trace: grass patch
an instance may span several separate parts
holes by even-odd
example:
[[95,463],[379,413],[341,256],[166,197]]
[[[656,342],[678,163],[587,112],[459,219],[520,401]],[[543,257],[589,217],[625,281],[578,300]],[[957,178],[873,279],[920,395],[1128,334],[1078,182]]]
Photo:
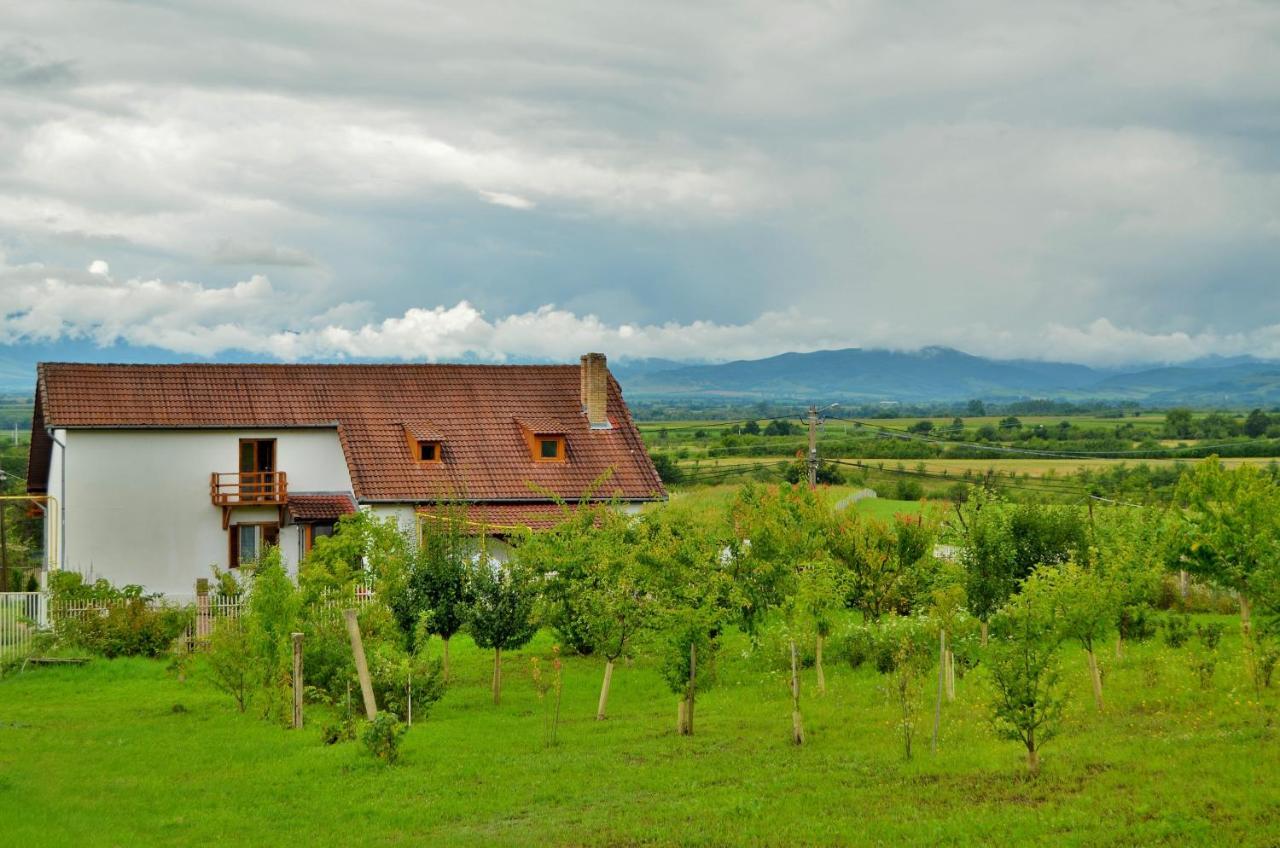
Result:
[[379,766],[349,743],[326,748],[320,741],[321,708],[308,707],[308,727],[295,733],[235,712],[228,698],[214,691],[199,665],[183,685],[167,674],[162,660],[98,660],[85,667],[41,669],[0,681],[0,815],[7,845],[187,845],[196,844],[419,845],[1006,844],[1047,840],[1057,844],[1274,844],[1280,835],[1273,692],[1259,705],[1242,682],[1237,639],[1227,639],[1214,688],[1199,689],[1185,653],[1154,643],[1130,646],[1124,660],[1106,659],[1108,713],[1094,713],[1080,651],[1065,648],[1066,679],[1075,687],[1063,736],[1046,747],[1041,778],[1026,778],[1018,745],[996,739],[985,719],[983,674],[977,671],[958,681],[958,701],[945,706],[941,752],[929,755],[927,726],[919,729],[917,759],[902,761],[892,708],[874,671],[829,663],[827,696],[804,695],[809,745],[791,747],[786,675],[747,654],[747,640],[733,634],[719,662],[721,685],[699,700],[695,737],[675,735],[676,701],[646,662],[617,668],[609,721],[593,720],[602,663],[587,657],[567,660],[560,745],[543,748],[539,707],[528,674],[528,656],[549,654],[552,637],[543,632],[528,649],[509,656],[503,705],[494,708],[488,694],[489,656],[460,637],[454,647],[455,682],[429,717],[409,731],[399,767]]

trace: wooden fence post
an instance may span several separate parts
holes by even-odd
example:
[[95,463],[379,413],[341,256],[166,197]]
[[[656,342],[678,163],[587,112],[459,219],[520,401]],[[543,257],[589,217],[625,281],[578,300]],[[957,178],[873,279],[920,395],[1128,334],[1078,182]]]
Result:
[[377,709],[357,619],[357,611],[353,609],[345,609],[343,613],[349,635],[365,708],[367,720],[373,721],[376,717]]
[[195,641],[199,642],[205,640],[211,635],[212,627],[212,622],[210,613],[209,582],[207,578],[199,578],[196,582],[196,588],[197,604],[195,630]]
[[303,633],[294,632],[292,636],[293,660],[293,712],[292,727],[297,730],[303,727]]

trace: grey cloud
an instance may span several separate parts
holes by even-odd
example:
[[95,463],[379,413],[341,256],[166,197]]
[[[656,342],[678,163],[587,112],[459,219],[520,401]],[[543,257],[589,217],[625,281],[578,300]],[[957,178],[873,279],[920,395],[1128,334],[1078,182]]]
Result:
[[[357,8],[290,0],[267,4],[242,0],[184,6],[48,1],[19,8],[5,24],[17,38],[0,57],[0,89],[0,221],[12,259],[78,267],[103,257],[116,275],[222,281],[226,265],[281,268],[277,287],[334,308],[356,287],[377,321],[466,300],[489,315],[524,315],[554,301],[611,323],[752,325],[763,314],[796,311],[825,322],[824,342],[952,343],[1057,357],[1051,343],[1100,359],[1162,350],[1167,356],[1254,343],[1280,316],[1271,292],[1280,260],[1280,5],[1247,1],[1213,5],[1034,3],[730,3],[456,4],[371,0]],[[85,245],[125,244],[118,252],[87,255]]]
[[319,264],[316,259],[303,251],[289,247],[259,242],[244,242],[228,239],[218,241],[211,254],[211,262],[222,265],[277,266],[284,267],[311,267]]

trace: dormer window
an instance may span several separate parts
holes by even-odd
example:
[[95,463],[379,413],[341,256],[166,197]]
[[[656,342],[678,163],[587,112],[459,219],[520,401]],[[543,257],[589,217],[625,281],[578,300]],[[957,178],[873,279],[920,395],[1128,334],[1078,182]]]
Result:
[[434,464],[443,462],[443,451],[444,435],[428,421],[403,422],[407,446],[414,461],[421,464]]
[[566,462],[567,458],[565,428],[560,422],[550,419],[529,419],[517,418],[516,422],[520,428],[530,452],[530,458],[535,462]]

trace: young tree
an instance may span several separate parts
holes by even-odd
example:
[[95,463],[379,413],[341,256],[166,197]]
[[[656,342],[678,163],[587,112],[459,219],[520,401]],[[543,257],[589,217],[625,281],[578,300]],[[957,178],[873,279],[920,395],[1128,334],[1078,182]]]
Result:
[[1077,640],[1086,654],[1096,708],[1100,713],[1104,708],[1102,677],[1095,648],[1110,628],[1117,615],[1114,584],[1072,563],[1060,567],[1046,566],[1034,573],[1024,584],[1023,592],[1035,596],[1043,596],[1043,602],[1051,606],[1063,637]]
[[450,643],[453,636],[464,624],[471,601],[471,566],[478,549],[476,538],[465,532],[465,515],[460,507],[442,505],[433,517],[425,520],[421,528],[421,541],[409,558],[401,579],[392,582],[386,593],[398,624],[408,638],[411,650],[420,648],[412,643],[419,628],[442,639],[443,678],[447,682],[450,675]]
[[1246,667],[1256,686],[1258,682],[1257,643],[1251,622],[1251,606],[1260,600],[1267,607],[1276,607],[1274,589],[1280,582],[1276,577],[1280,561],[1280,487],[1263,471],[1249,464],[1227,470],[1215,457],[1210,457],[1182,476],[1177,489],[1176,502],[1182,507],[1176,531],[1170,538],[1174,556],[1188,571],[1238,594]]
[[878,664],[888,678],[886,689],[899,711],[899,725],[904,747],[904,757],[909,760],[913,755],[913,743],[924,679],[932,663],[932,649],[938,632],[924,620],[913,617],[900,617],[895,615],[886,618],[876,629],[877,650],[883,658]]
[[997,494],[980,487],[964,505],[955,505],[963,533],[960,557],[966,576],[964,588],[971,612],[980,622],[983,645],[987,643],[989,622],[992,615],[1003,605],[1016,589],[1017,582],[1014,576],[1014,551],[1007,510]]
[[735,535],[742,540],[733,550],[733,559],[747,579],[743,587],[752,601],[751,612],[754,616],[771,607],[781,607],[786,617],[792,661],[793,742],[803,744],[803,724],[800,708],[800,686],[794,641],[805,611],[817,608],[821,593],[837,596],[826,547],[826,531],[830,524],[830,507],[819,492],[805,487],[786,485],[773,488],[762,488],[749,485],[741,489],[732,507]]
[[1160,512],[1130,507],[1118,507],[1099,511],[1093,523],[1093,537],[1096,550],[1094,569],[1111,588],[1116,632],[1116,659],[1122,658],[1124,640],[1152,607],[1156,599],[1164,569],[1160,556],[1165,518]]
[[991,708],[993,725],[1001,736],[1022,742],[1026,750],[1028,771],[1038,773],[1040,748],[1057,733],[1063,709],[1057,660],[1057,652],[1062,636],[1052,609],[1032,594],[1018,594],[991,618],[992,637],[985,656],[993,688]]
[[533,614],[538,594],[537,578],[533,570],[521,563],[519,558],[503,564],[482,555],[473,566],[471,581],[472,595],[467,617],[473,639],[479,647],[494,649],[494,667],[492,681],[493,703],[500,704],[502,679],[502,651],[521,648],[532,639],[537,629]]
[[734,581],[727,526],[721,515],[699,514],[668,508],[649,517],[647,543],[638,554],[650,577],[658,610],[654,623],[661,635],[659,641],[663,677],[674,693],[679,694],[677,730],[682,735],[692,735],[696,695],[714,684],[714,662],[721,632],[729,616],[741,610],[745,601]]
[[649,570],[640,554],[650,545],[652,528],[642,520],[635,520],[611,510],[603,519],[593,536],[594,555],[589,558],[583,579],[576,588],[576,606],[580,609],[585,629],[592,643],[606,660],[597,713],[597,721],[605,718],[615,662],[629,653],[636,636],[652,627],[657,610]]
[[262,704],[264,717],[284,722],[291,709],[288,691],[290,684],[292,645],[291,634],[299,629],[299,618],[302,608],[302,598],[284,568],[279,549],[275,547],[267,547],[255,566],[248,598],[248,609],[245,617],[246,641],[258,673],[257,683],[263,694]]

